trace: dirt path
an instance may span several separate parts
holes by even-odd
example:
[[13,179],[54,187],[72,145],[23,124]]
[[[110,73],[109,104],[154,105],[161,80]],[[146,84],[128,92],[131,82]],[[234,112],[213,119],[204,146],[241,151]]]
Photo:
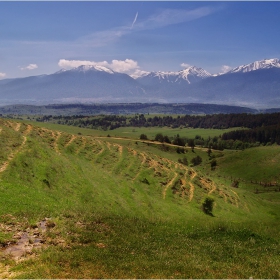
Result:
[[190,187],[189,202],[191,202],[193,198],[194,194],[195,187],[194,186],[192,182],[197,175],[197,172],[193,169],[191,169],[191,174],[190,179],[191,181],[189,183]]
[[[120,137],[116,137],[110,136],[110,139],[122,140],[129,141],[141,142],[143,143],[159,145],[163,145],[163,144],[167,146],[174,147],[181,147],[182,149],[182,146],[180,146],[168,143],[163,143],[155,141],[148,140],[144,140],[129,138]],[[203,151],[207,151],[208,149],[209,148],[194,147],[194,149],[198,149]],[[103,139],[108,137],[106,136],[98,136],[94,138],[96,138]],[[186,146],[185,148],[187,148]]]
[[111,143],[110,142],[106,142],[107,147],[110,152],[111,150]]
[[177,178],[178,174],[175,172],[174,171],[175,174],[171,181],[168,183],[164,189],[163,194],[163,199],[165,199],[166,195],[166,193],[168,189],[173,183],[176,178]]
[[64,147],[66,148],[67,147],[78,137],[75,135],[71,135],[71,140],[70,138],[69,142],[66,143]]
[[120,154],[121,157],[123,153],[123,146],[115,143],[112,145],[115,147],[117,147],[118,151]]
[[190,182],[189,183],[190,187],[189,202],[191,202],[193,198],[194,194],[194,189],[195,189],[194,185]]
[[54,144],[54,148],[57,154],[61,155],[61,154],[58,147],[58,141],[61,136],[62,133],[58,131],[56,135],[53,131],[52,134],[53,138],[55,139]]
[[193,169],[191,169],[191,174],[192,172],[191,176],[191,180],[193,180],[197,175],[196,171]]
[[22,133],[25,135],[27,135],[31,133],[32,129],[33,129],[31,125],[27,125],[27,127],[25,131]]
[[19,130],[21,126],[21,123],[12,122],[8,121],[6,121],[6,125],[7,123],[8,125],[9,126],[5,125],[8,127],[9,127],[16,131],[20,131]]
[[76,150],[75,154],[79,154],[82,149],[84,149],[85,146],[87,141],[86,137],[81,137],[82,141],[82,143],[80,147]]
[[146,161],[147,159],[145,154],[144,153],[140,153],[140,155],[141,155],[143,159],[142,160],[139,168],[140,170],[139,171],[133,179],[134,182],[136,178],[140,175],[142,168],[142,167]]
[[[136,160],[134,161],[137,161],[137,152],[134,150],[128,147],[127,146],[128,153],[129,153],[134,157],[136,157]],[[130,170],[131,168],[135,163],[136,162],[132,161],[131,162],[126,168],[126,170]]]
[[2,164],[2,166],[0,166],[0,173],[4,172],[6,170],[10,163],[14,158],[23,148],[26,142],[27,138],[26,136],[23,136],[23,141],[19,148],[18,149],[13,151],[8,157],[7,161]]
[[22,123],[16,123],[15,130],[16,131],[18,132],[20,130],[21,124]]
[[[8,157],[7,161],[4,162],[0,168],[0,173],[4,172],[6,170],[10,163],[15,157],[18,153],[22,151],[23,147],[24,147],[27,140],[27,137],[26,137],[32,130],[32,126],[30,125],[28,125],[26,130],[22,133],[25,134],[21,137],[23,137],[23,140],[20,146],[16,150],[12,151]],[[19,123],[17,123],[16,127],[13,128],[17,131],[19,131],[21,124]],[[2,127],[0,131],[1,133],[2,129]]]
[[231,190],[230,190],[234,195],[233,199],[235,203],[236,207],[239,207],[239,202],[238,204],[239,198],[239,197],[237,193],[235,191]]
[[204,178],[200,178],[200,182],[210,191],[208,193],[209,195],[216,190],[216,186],[213,181],[209,182],[205,179]]
[[96,154],[97,156],[101,154],[101,152],[102,154],[105,149],[104,146],[101,142],[102,141],[96,140],[96,141],[99,145],[100,147],[101,145],[101,150],[97,153]]

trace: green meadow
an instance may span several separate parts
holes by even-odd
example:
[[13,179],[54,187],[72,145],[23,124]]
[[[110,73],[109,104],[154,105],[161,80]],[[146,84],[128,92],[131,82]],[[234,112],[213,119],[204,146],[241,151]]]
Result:
[[[217,136],[224,132],[219,130],[150,128],[124,128],[111,131],[100,131],[52,124],[0,119],[0,241],[1,251],[0,278],[18,278],[22,279],[41,278],[222,278],[280,278],[280,224],[280,200],[279,183],[280,151],[279,146],[271,146],[252,148],[242,151],[213,151],[210,158],[206,150],[197,147],[193,150],[186,148],[185,153],[177,154],[176,147],[142,141],[138,138],[143,132],[152,140],[157,132],[169,136],[194,137],[198,135],[204,137]],[[15,234],[38,231],[42,240],[42,246],[25,254],[18,260],[5,253],[5,249],[17,242]],[[214,200],[211,215],[202,210],[207,197]],[[50,225],[44,232],[40,232],[39,223],[46,218]],[[192,166],[191,159],[198,155],[203,159],[200,165]],[[263,186],[259,182],[276,182],[276,186]],[[211,162],[214,158],[217,162],[215,169],[211,168]],[[187,157],[188,166],[178,162]],[[238,181],[238,187],[233,187],[233,181]]]

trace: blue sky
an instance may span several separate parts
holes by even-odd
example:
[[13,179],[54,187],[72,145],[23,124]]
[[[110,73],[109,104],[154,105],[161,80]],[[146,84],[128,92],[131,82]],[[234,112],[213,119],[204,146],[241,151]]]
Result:
[[42,2],[0,2],[0,79],[53,73],[63,68],[69,69],[82,64],[93,65],[97,64],[110,67],[114,70],[130,74],[145,71],[178,71],[189,65],[193,65],[203,68],[212,74],[247,63],[266,58],[280,58],[280,2],[244,2],[210,1],[200,2],[149,1],[77,2]]

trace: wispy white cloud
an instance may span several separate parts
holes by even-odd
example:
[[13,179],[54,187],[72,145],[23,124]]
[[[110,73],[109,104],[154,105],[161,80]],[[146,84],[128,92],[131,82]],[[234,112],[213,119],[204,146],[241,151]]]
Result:
[[135,16],[134,20],[131,26],[131,30],[136,22],[138,15],[138,11]]
[[131,77],[135,79],[142,76],[147,75],[150,73],[150,72],[138,69],[137,69],[131,74],[130,75]]
[[82,44],[83,46],[94,47],[101,47],[109,44],[117,40],[123,36],[131,32],[130,27],[122,26],[124,27],[113,28],[115,29],[106,30],[94,33],[83,37],[77,40],[77,42]]
[[58,66],[65,69],[70,69],[78,67],[82,65],[89,66],[103,66],[108,68],[116,72],[125,73],[131,75],[137,70],[139,70],[138,62],[131,59],[119,60],[112,60],[111,62],[103,61],[99,62],[83,60],[72,60],[60,59],[58,63]]
[[191,65],[186,63],[182,63],[180,66],[184,68],[187,68],[191,66]]
[[97,64],[97,63],[93,61],[77,60],[72,60],[60,59],[58,63],[58,66],[65,69],[70,69],[78,67],[82,65],[89,66],[96,66]]
[[28,66],[24,67],[20,67],[20,69],[24,71],[25,70],[33,70],[38,68],[37,64],[29,64]]
[[174,9],[166,9],[159,12],[142,21],[138,21],[138,11],[136,14],[133,22],[131,26],[121,26],[111,29],[93,33],[89,35],[82,38],[83,44],[93,47],[100,47],[108,44],[119,39],[125,35],[129,34],[133,32],[154,29],[163,27],[175,24],[186,22],[198,19],[209,15],[215,12],[221,8],[214,8],[205,6],[200,8],[190,10]]
[[154,15],[143,21],[136,24],[135,26],[139,29],[151,29],[158,28],[166,26],[194,20],[204,17],[213,13],[217,11],[215,10],[218,10],[210,7],[202,7],[195,9],[191,10],[173,9],[166,9]]
[[221,68],[221,73],[225,73],[231,70],[232,68],[232,67],[225,65],[224,64]]
[[6,77],[6,73],[4,73],[0,72],[0,79],[2,79]]

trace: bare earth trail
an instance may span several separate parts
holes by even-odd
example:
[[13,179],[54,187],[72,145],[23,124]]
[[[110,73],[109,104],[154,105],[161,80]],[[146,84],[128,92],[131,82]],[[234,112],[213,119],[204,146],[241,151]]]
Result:
[[[188,202],[192,201],[194,195],[195,187],[193,181],[198,175],[196,171],[192,168],[190,168],[166,158],[154,155],[150,156],[144,152],[140,152],[131,148],[126,147],[128,152],[134,157],[138,157],[139,162],[135,161],[138,171],[132,180],[135,181],[136,179],[145,168],[152,169],[155,174],[163,175],[169,178],[167,183],[163,191],[163,197],[165,200],[167,191],[175,182],[176,178],[180,178],[182,195],[188,194],[189,197]],[[68,136],[68,140],[62,146],[65,148],[75,141],[77,147],[76,154],[83,150],[88,143],[89,139],[97,144],[97,150],[93,151],[97,157],[106,150],[112,151],[113,146],[117,148],[119,161],[123,160],[123,152],[125,147],[123,145],[116,143],[111,143],[108,141],[103,141],[109,137],[97,137],[79,136],[74,134]],[[208,195],[216,191],[222,196],[227,203],[228,198],[237,208],[239,199],[237,193],[233,191],[233,197],[225,193],[220,189],[217,190],[215,183],[208,179],[199,176],[199,180],[204,187],[208,190]],[[0,167],[0,173],[5,171],[11,162],[18,153],[22,151],[27,140],[27,136],[32,130],[32,125],[27,125],[25,130],[22,133],[23,140],[20,146],[9,155],[7,160]],[[58,141],[63,133],[59,131],[55,132],[45,128],[41,128],[38,130],[40,137],[50,137],[53,139],[51,145],[59,156],[61,154],[58,145]],[[7,121],[5,125],[19,132],[22,127],[22,123],[15,123]],[[110,137],[110,139],[133,141],[140,141],[136,139],[119,137]],[[141,140],[142,143],[146,143],[158,145],[162,145],[163,143],[154,141],[145,140]],[[130,170],[134,163],[130,163],[125,169]],[[167,143],[163,144],[165,145],[175,147],[179,146]],[[186,190],[187,184],[190,187],[188,193]],[[204,148],[197,148],[195,149],[208,150]],[[187,174],[189,175],[189,179],[187,178]],[[0,134],[2,130],[0,127]]]
[[61,136],[62,133],[58,131],[57,133],[52,132],[52,135],[55,140],[54,143],[54,148],[57,154],[61,155],[61,154],[58,147],[58,141]]
[[[120,140],[133,141],[145,143],[149,144],[162,145],[173,147],[182,147],[180,146],[168,143],[163,143],[155,141],[147,140],[142,140],[130,138],[122,137],[116,137],[110,136],[110,139]],[[108,138],[107,136],[94,136],[94,138],[104,139],[105,138],[109,139]],[[208,149],[206,148],[196,147],[193,149],[198,149],[203,151],[207,151]]]
[[86,144],[86,137],[81,137],[82,141],[82,143],[78,149],[77,149],[75,153],[78,154],[79,154],[82,149],[84,149],[84,148]]
[[107,147],[110,152],[111,150],[111,143],[110,142],[106,142]]
[[210,182],[203,178],[200,178],[200,182],[210,191],[208,193],[209,195],[216,190],[216,185],[212,181]]
[[77,137],[76,135],[71,135],[71,140],[70,138],[69,142],[66,143],[64,147],[65,148],[69,146]]
[[[128,147],[127,148],[128,153],[130,153],[132,157],[136,158],[135,161],[136,161],[138,160],[137,153],[135,150]],[[134,160],[133,162],[132,160],[131,163],[127,166],[126,170],[130,170],[135,164]]]
[[15,130],[15,131],[19,131],[21,126],[21,123],[16,123]]
[[191,169],[191,175],[190,179],[192,180],[189,182],[190,187],[189,202],[191,202],[193,198],[194,194],[195,187],[194,186],[192,182],[197,175],[197,172],[195,170]]
[[175,174],[171,181],[167,184],[163,191],[163,199],[165,199],[166,195],[166,193],[168,189],[173,183],[177,177],[178,175],[179,174],[175,172]]
[[[136,179],[140,174],[142,170],[142,167],[145,163],[147,159],[145,154],[143,153],[138,154],[142,157],[142,160],[140,164],[140,168],[138,169],[140,169],[138,173],[137,173],[133,179],[134,182]],[[136,154],[137,156],[137,153]]]
[[[32,128],[31,126],[27,126],[27,128],[24,132],[24,135],[22,136],[23,140],[21,144],[18,148],[11,152],[6,161],[0,167],[0,173],[4,172],[7,168],[12,160],[14,159],[16,155],[22,151],[24,147],[27,140],[27,135],[31,132]],[[14,131],[19,131],[21,125],[19,123],[19,125],[18,124],[15,126],[11,126],[16,130]],[[2,132],[2,129],[1,130]]]
[[95,154],[98,155],[102,154],[105,149],[103,144],[100,142],[102,141],[96,140],[99,145],[100,147],[101,145],[101,148],[98,153]]

